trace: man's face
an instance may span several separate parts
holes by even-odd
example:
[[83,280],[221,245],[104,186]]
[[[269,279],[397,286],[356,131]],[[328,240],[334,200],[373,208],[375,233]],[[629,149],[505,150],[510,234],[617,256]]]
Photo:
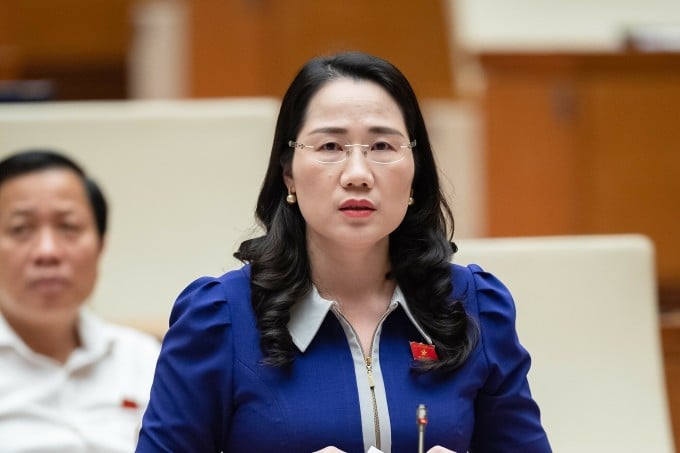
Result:
[[0,310],[11,324],[15,322],[32,325],[49,324],[56,322],[71,323],[77,316],[78,309],[91,293],[97,280],[98,262],[102,247],[102,241],[98,234],[94,215],[82,182],[78,175],[67,169],[56,168],[32,172],[9,179],[0,186]]

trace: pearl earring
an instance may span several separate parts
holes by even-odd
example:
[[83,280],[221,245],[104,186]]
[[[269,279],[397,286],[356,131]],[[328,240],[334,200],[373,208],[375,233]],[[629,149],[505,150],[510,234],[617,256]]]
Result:
[[411,189],[410,195],[408,199],[408,206],[413,206],[415,202],[414,198],[413,197],[413,190]]
[[290,192],[289,192],[286,198],[286,202],[291,205],[295,204],[297,202],[297,198],[295,194]]

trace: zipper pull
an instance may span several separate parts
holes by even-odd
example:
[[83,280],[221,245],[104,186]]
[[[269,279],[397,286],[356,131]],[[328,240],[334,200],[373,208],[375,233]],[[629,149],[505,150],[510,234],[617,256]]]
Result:
[[366,365],[369,384],[369,385],[372,390],[375,386],[374,380],[372,372],[372,368],[371,361],[372,361],[371,356],[367,356],[369,357],[366,357]]

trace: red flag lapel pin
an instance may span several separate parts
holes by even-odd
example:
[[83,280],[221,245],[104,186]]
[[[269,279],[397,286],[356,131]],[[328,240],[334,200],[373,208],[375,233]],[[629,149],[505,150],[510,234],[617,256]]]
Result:
[[410,346],[413,357],[414,360],[425,361],[434,360],[438,360],[434,345],[426,344],[418,342],[411,341]]
[[134,400],[129,398],[124,398],[121,402],[121,406],[122,408],[131,409],[137,409],[139,408],[139,404]]

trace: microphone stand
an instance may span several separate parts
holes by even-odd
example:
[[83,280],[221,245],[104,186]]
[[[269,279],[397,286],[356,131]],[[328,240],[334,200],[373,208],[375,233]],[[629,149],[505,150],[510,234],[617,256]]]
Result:
[[427,407],[423,404],[419,404],[417,408],[416,414],[416,418],[418,429],[418,453],[424,453],[424,441],[425,427],[428,423],[427,414]]

